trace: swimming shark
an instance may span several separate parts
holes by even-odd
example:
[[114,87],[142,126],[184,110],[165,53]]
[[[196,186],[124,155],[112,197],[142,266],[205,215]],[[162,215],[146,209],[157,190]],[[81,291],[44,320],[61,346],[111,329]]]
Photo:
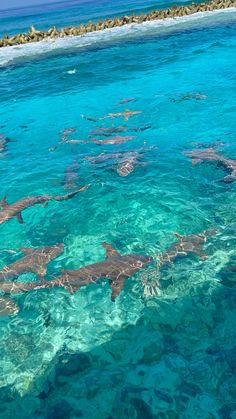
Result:
[[137,115],[143,113],[140,111],[132,111],[127,109],[123,112],[113,113],[109,113],[108,115],[98,119],[102,119],[113,118],[120,117],[124,117],[124,120],[127,121],[128,121],[131,116]]
[[53,246],[47,246],[39,248],[21,248],[20,251],[24,253],[24,256],[10,265],[4,267],[0,272],[0,282],[3,281],[15,278],[22,274],[30,272],[35,273],[38,277],[42,279],[46,274],[46,267],[49,262],[56,257],[62,252],[64,248],[64,244],[57,244]]
[[151,128],[151,126],[149,125],[142,126],[138,127],[139,126],[135,126],[119,125],[121,126],[113,127],[115,126],[109,127],[101,127],[90,131],[89,134],[95,136],[108,136],[111,134],[115,133],[119,133],[128,131],[132,131],[139,132],[144,131]]
[[74,132],[76,132],[77,129],[73,127],[69,127],[71,128],[64,129],[62,132],[62,135],[68,135]]
[[99,118],[95,118],[88,116],[84,116],[86,115],[81,114],[81,117],[89,121],[96,122],[100,119]]
[[147,164],[147,163],[139,161],[145,153],[153,150],[156,147],[142,147],[141,148],[129,151],[112,153],[102,153],[96,156],[86,156],[85,159],[95,164],[102,164],[108,162],[112,162],[112,167],[120,176],[124,177],[128,176],[132,172],[133,172],[136,166],[143,166]]
[[199,92],[195,93],[193,93],[179,94],[179,99],[173,98],[169,99],[173,102],[179,102],[187,100],[194,100],[198,101],[199,100],[203,100],[207,99],[207,95],[203,94]]
[[191,142],[191,146],[193,146],[197,149],[217,149],[217,148],[226,146],[226,144],[225,142],[216,140],[217,141],[207,142],[209,143],[194,141],[196,142]]
[[67,138],[68,140],[69,135],[72,133],[76,132],[77,129],[72,127],[71,128],[65,129],[62,131],[60,139],[60,144],[61,142],[63,143]]
[[153,257],[149,256],[136,254],[122,255],[108,243],[104,242],[102,245],[106,251],[106,261],[91,264],[76,270],[61,270],[61,275],[54,279],[46,281],[47,280],[27,282],[0,283],[0,291],[13,294],[34,290],[47,288],[62,287],[71,293],[75,292],[83,286],[94,283],[100,279],[104,278],[109,280],[112,291],[111,298],[113,302],[123,289],[126,279],[133,276],[135,273],[144,268],[153,261]]
[[129,152],[125,152],[111,153],[107,154],[103,153],[97,156],[89,156],[85,157],[86,159],[92,163],[96,164],[110,162],[115,162],[115,165],[112,164],[112,168],[119,174],[119,176],[125,177],[129,175],[130,173],[134,171],[136,164],[138,164],[138,159],[139,155],[138,151],[131,151]]
[[47,205],[48,202],[53,200],[58,201],[62,201],[70,199],[80,192],[84,192],[90,185],[85,185],[85,186],[75,191],[65,195],[59,196],[42,195],[23,198],[17,201],[12,204],[8,204],[5,196],[0,202],[0,206],[2,209],[0,212],[0,225],[14,217],[16,217],[19,223],[24,223],[21,212],[26,209],[37,204],[42,204]]
[[81,117],[90,121],[96,122],[100,120],[103,120],[109,118],[124,117],[124,120],[127,121],[128,121],[130,117],[138,114],[143,113],[140,111],[132,111],[127,109],[123,112],[113,113],[107,113],[109,114],[103,117],[95,118],[83,115],[80,116],[83,116]]
[[178,241],[174,243],[163,253],[159,255],[159,262],[158,267],[160,268],[165,265],[170,264],[178,257],[184,257],[190,254],[196,255],[198,257],[202,260],[206,260],[209,256],[204,252],[203,248],[209,236],[217,235],[217,229],[210,229],[210,230],[206,230],[198,234],[186,235],[181,235],[178,233],[174,233]]
[[198,163],[207,162],[215,162],[218,166],[223,168],[229,171],[231,173],[230,174],[224,177],[221,181],[225,183],[230,183],[235,181],[236,179],[236,160],[230,159],[227,158],[217,153],[215,149],[213,148],[207,148],[209,149],[201,150],[194,150],[187,152],[183,154],[192,159],[192,163],[193,165],[197,165]]
[[120,105],[136,101],[138,99],[134,98],[124,98],[120,100],[117,104],[118,105]]
[[85,143],[91,143],[91,142],[98,145],[107,145],[105,144],[112,145],[121,144],[125,142],[133,140],[136,137],[134,136],[122,136],[116,135],[116,136],[99,140],[95,138],[94,138],[90,140],[78,140],[78,142]]
[[128,152],[124,153],[123,157],[119,163],[117,164],[116,169],[117,173],[122,177],[126,177],[131,173],[133,172],[137,163],[138,157],[139,157],[139,153],[134,151],[130,151],[132,152]]
[[[46,280],[27,282],[8,282],[0,283],[0,291],[12,294],[16,294],[41,289],[56,288],[60,287],[64,288],[71,293],[74,293],[82,287],[91,283],[95,283],[100,279],[104,278],[109,280],[112,289],[111,298],[113,302],[123,289],[125,281],[139,271],[147,267],[150,264],[155,262],[153,256],[134,254],[122,255],[108,243],[104,242],[102,244],[106,251],[106,261],[91,264],[76,270],[61,270],[61,275],[52,280]],[[195,255],[202,260],[206,260],[208,256],[203,249],[208,237],[217,234],[217,229],[206,230],[198,234],[194,234],[186,236],[174,233],[178,240],[174,243],[164,252],[157,256],[158,260],[157,267],[160,270],[163,266],[171,264],[178,258],[187,256],[191,254]],[[154,283],[150,283],[144,284],[147,289],[157,288],[158,280],[155,279]]]

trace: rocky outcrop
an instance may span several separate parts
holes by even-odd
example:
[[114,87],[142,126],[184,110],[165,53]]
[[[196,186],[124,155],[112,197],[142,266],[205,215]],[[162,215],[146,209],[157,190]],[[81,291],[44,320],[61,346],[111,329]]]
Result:
[[193,3],[186,6],[177,6],[175,5],[167,9],[161,10],[155,10],[146,14],[125,16],[121,17],[109,18],[96,22],[97,23],[90,22],[85,25],[81,24],[77,27],[67,27],[60,29],[58,29],[54,26],[47,31],[39,31],[32,25],[28,33],[22,33],[12,36],[6,35],[0,38],[0,47],[11,46],[40,41],[44,39],[50,39],[61,38],[67,36],[74,36],[83,35],[90,32],[99,31],[110,28],[123,26],[129,24],[136,23],[142,23],[148,21],[185,16],[200,12],[210,11],[232,7],[236,7],[236,0],[213,0],[209,2],[199,3]]

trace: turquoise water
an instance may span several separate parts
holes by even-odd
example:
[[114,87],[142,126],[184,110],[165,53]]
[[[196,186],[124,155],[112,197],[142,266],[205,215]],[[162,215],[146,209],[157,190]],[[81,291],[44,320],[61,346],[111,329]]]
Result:
[[[1,225],[1,268],[20,257],[19,247],[35,247],[64,243],[65,251],[48,265],[47,280],[57,275],[61,268],[74,269],[103,260],[105,256],[101,243],[107,240],[122,254],[137,253],[155,256],[166,250],[175,240],[173,233],[194,234],[209,228],[218,228],[218,235],[209,238],[205,248],[209,258],[204,262],[190,256],[179,260],[159,273],[153,265],[126,281],[125,287],[115,302],[110,300],[111,290],[106,280],[84,287],[72,296],[62,289],[38,290],[12,297],[20,308],[18,315],[0,318],[0,417],[45,418],[169,418],[236,418],[235,387],[236,290],[222,285],[220,272],[235,256],[235,211],[236,185],[217,182],[225,173],[214,165],[193,165],[183,153],[201,144],[205,146],[221,141],[220,153],[232,158],[236,157],[235,143],[236,49],[235,25],[236,13],[232,11],[158,26],[150,25],[123,29],[71,40],[0,50],[0,131],[12,140],[0,161],[1,194],[11,203],[23,197],[42,194],[61,195],[69,191],[65,188],[65,173],[74,161],[78,163],[73,181],[79,186],[90,183],[92,187],[68,201],[50,202],[47,207],[37,205],[22,212],[26,224],[21,225],[14,219]],[[58,144],[63,130],[74,127],[69,139],[89,139],[90,131],[99,127],[119,126],[124,124],[131,128],[125,135],[134,135],[135,139],[119,145],[99,145],[92,143]],[[114,153],[135,150],[143,151],[133,172],[128,177],[120,177],[114,169],[114,158],[93,164],[88,158],[103,153]],[[96,118],[128,109],[142,112],[125,122],[122,118],[106,119],[96,122],[85,120],[81,114]],[[143,282],[155,284],[156,294],[151,297],[144,292]],[[33,274],[24,274],[18,279],[27,281],[36,279]],[[123,98],[136,98],[134,102],[116,105]],[[138,133],[132,128],[147,126],[151,127]],[[197,93],[204,95],[201,101],[190,96]],[[5,249],[17,251],[14,255]],[[180,99],[190,94],[188,100]]]

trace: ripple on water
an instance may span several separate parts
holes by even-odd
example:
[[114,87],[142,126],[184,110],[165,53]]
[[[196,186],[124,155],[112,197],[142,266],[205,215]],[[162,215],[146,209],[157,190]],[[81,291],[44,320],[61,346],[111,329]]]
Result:
[[[63,195],[66,169],[75,161],[79,185],[92,184],[87,191],[66,202],[50,202],[47,207],[35,206],[23,211],[25,224],[19,225],[15,219],[1,225],[1,250],[19,251],[20,247],[33,247],[64,243],[65,251],[48,265],[47,280],[57,276],[61,269],[73,269],[105,260],[103,241],[111,243],[122,254],[137,253],[151,255],[156,259],[177,240],[173,233],[196,234],[208,228],[218,228],[218,234],[208,239],[205,250],[209,257],[204,262],[193,256],[176,260],[174,264],[158,269],[155,263],[126,281],[124,289],[115,302],[111,302],[111,287],[106,279],[84,287],[73,295],[62,289],[38,290],[13,297],[20,309],[17,316],[0,318],[0,395],[1,403],[0,416],[11,417],[16,410],[23,417],[57,417],[116,418],[121,417],[220,418],[235,416],[235,313],[236,289],[223,286],[222,273],[226,265],[234,263],[235,245],[235,183],[228,185],[219,182],[225,173],[216,164],[191,166],[191,162],[183,153],[193,148],[193,143],[200,143],[204,149],[219,141],[226,144],[219,147],[223,155],[235,159],[235,81],[232,75],[235,59],[234,51],[236,43],[234,27],[235,16],[233,12],[191,24],[178,25],[178,30],[160,29],[124,40],[116,38],[104,43],[96,42],[87,49],[69,49],[39,57],[2,68],[0,73],[1,87],[0,129],[16,142],[7,143],[7,152],[0,161],[2,193],[10,203],[25,196],[42,194]],[[64,129],[75,128],[69,138],[86,140],[91,129],[107,128],[124,124],[132,128],[150,125],[150,129],[141,132],[135,131],[136,138],[129,142],[113,146],[82,143],[72,144],[57,144]],[[84,157],[106,153],[138,150],[151,147],[128,177],[120,177],[114,169],[115,162],[107,160],[94,165]],[[96,118],[127,109],[143,111],[128,121],[116,118],[94,122],[81,118],[81,114]],[[13,262],[20,255],[1,251],[1,268]],[[135,102],[117,107],[122,98],[136,98]],[[26,273],[20,280],[35,280],[34,276]],[[203,100],[195,100],[194,93],[208,96]],[[35,55],[42,47],[29,45]],[[55,145],[59,145],[53,152],[48,150]],[[72,76],[65,72],[75,70]],[[22,48],[12,54],[22,53]],[[64,41],[75,43],[77,39]]]

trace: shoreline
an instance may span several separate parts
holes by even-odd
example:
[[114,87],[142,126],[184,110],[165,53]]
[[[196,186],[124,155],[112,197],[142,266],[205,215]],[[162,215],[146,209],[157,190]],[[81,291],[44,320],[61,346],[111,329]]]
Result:
[[214,22],[214,24],[218,24],[226,19],[228,22],[229,16],[236,16],[236,7],[196,13],[188,16],[184,16],[159,20],[148,21],[141,24],[128,24],[121,27],[116,27],[98,32],[94,32],[88,33],[82,36],[68,36],[61,38],[52,39],[48,38],[38,42],[28,43],[21,45],[0,48],[0,68],[10,65],[16,62],[49,54],[60,54],[64,51],[70,49],[83,50],[93,45],[104,44],[115,41],[123,41],[126,39],[131,39],[145,36],[149,34],[160,34],[167,29],[169,31],[174,31],[178,28],[189,27],[196,27],[209,24],[206,22]]
[[50,40],[71,37],[76,37],[95,32],[102,31],[106,29],[118,28],[132,24],[141,24],[145,22],[158,21],[164,21],[171,18],[175,18],[184,17],[206,12],[214,12],[212,11],[227,9],[236,7],[236,0],[213,0],[209,2],[199,3],[193,3],[186,6],[177,6],[175,5],[167,9],[159,10],[155,10],[145,14],[138,15],[134,15],[112,18],[114,19],[105,19],[95,23],[90,22],[85,25],[82,24],[77,27],[67,27],[60,29],[56,29],[56,27],[52,27],[47,31],[39,31],[32,26],[29,32],[17,34],[13,36],[6,35],[2,38],[0,38],[0,48],[8,47],[39,42],[45,40]]

